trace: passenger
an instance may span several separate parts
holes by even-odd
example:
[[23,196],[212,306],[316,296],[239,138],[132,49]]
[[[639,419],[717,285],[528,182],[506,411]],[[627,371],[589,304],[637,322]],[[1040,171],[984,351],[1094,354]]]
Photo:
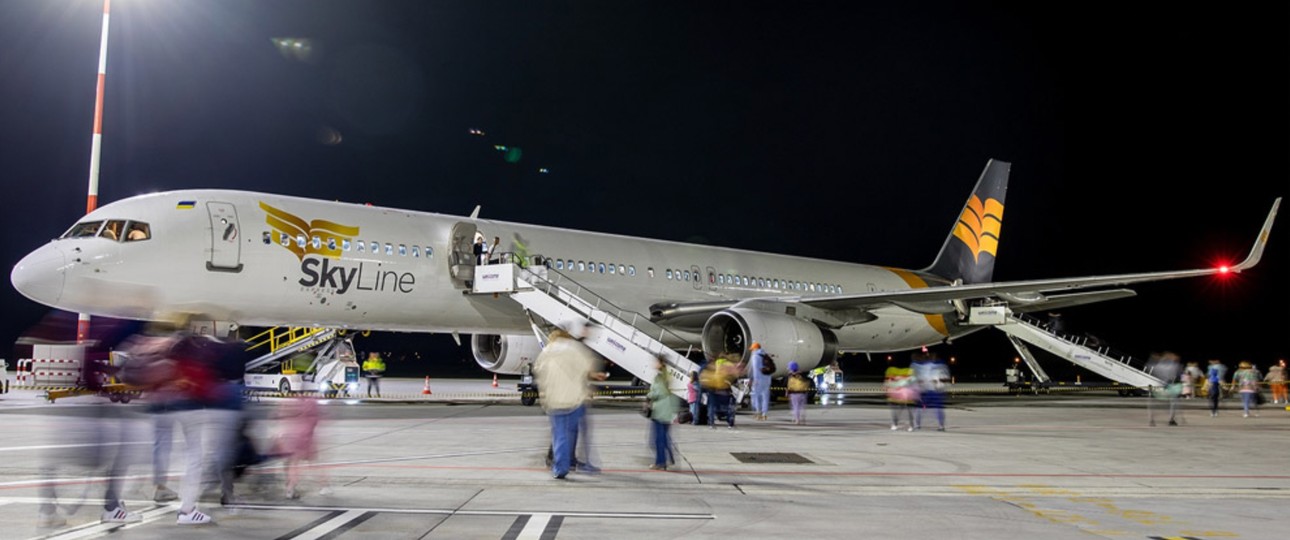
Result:
[[912,365],[919,392],[919,396],[922,406],[918,408],[914,423],[915,429],[920,429],[923,411],[929,409],[934,411],[938,424],[938,431],[945,431],[945,415],[944,408],[946,387],[950,379],[950,374],[947,366],[940,358],[930,354],[919,354],[920,359]]
[[[300,499],[301,466],[303,463],[316,461],[318,453],[316,437],[317,429],[321,416],[321,411],[316,399],[308,397],[298,397],[284,400],[278,411],[277,416],[283,423],[275,444],[273,453],[286,458],[286,496],[291,499]],[[315,468],[320,476],[322,486],[318,493],[329,496],[332,492],[325,468]]]
[[492,243],[488,248],[486,258],[489,264],[495,264],[500,262],[495,256],[496,251],[501,242],[499,237],[495,236]]
[[[756,420],[768,420],[771,377],[774,371],[774,367],[769,354],[764,351],[758,342],[752,342],[751,347],[752,352],[751,359],[751,368],[752,384],[751,401]],[[765,370],[769,368],[769,374]]]
[[234,505],[234,468],[242,449],[240,435],[246,421],[243,410],[243,384],[245,376],[245,366],[249,359],[245,353],[245,343],[234,340],[224,341],[207,337],[207,346],[215,347],[212,356],[215,360],[215,392],[207,408],[211,419],[213,456],[211,463],[214,476],[219,480],[221,495],[220,504],[226,507]]
[[598,370],[599,361],[594,352],[578,341],[569,332],[557,328],[550,333],[547,344],[534,362],[534,372],[540,392],[539,399],[550,420],[552,428],[552,476],[556,479],[565,479],[574,461],[577,432],[581,421],[586,411],[586,403],[591,397],[588,380],[602,378],[603,373]]
[[[133,523],[142,521],[142,514],[127,511],[121,495],[122,483],[136,457],[132,443],[136,438],[131,427],[130,409],[96,399],[89,411],[88,423],[59,431],[57,443],[48,447],[50,451],[42,453],[40,493],[41,499],[37,515],[37,526],[41,528],[61,527],[66,524],[66,519],[58,513],[57,478],[64,476],[59,470],[70,468],[78,470],[82,477],[104,476],[105,485],[103,508],[100,518],[102,523]],[[107,363],[92,360],[95,352],[87,350],[83,356],[85,369],[84,381],[92,388],[100,388],[98,383],[114,373]]]
[[650,404],[651,438],[655,452],[655,462],[650,466],[650,470],[666,470],[671,452],[670,426],[675,419],[678,408],[676,396],[669,389],[664,362],[660,358],[655,361],[655,367],[656,373],[646,398]]
[[386,368],[384,361],[377,352],[372,351],[363,363],[361,367],[364,372],[368,382],[367,393],[367,397],[371,398],[374,389],[377,397],[380,398],[380,380]]
[[708,420],[712,429],[716,429],[716,422],[724,411],[729,429],[735,429],[735,412],[732,406],[731,386],[737,376],[738,368],[723,356],[718,356],[706,366],[700,376],[700,382],[703,387],[708,406]]
[[476,264],[482,265],[487,263],[487,259],[488,247],[482,235],[477,234],[475,240],[473,247],[473,252],[476,259]]
[[1190,386],[1184,388],[1184,395],[1188,398],[1196,397],[1196,390],[1198,386],[1202,385],[1205,378],[1205,374],[1199,367],[1198,362],[1188,362],[1184,373],[1190,377]]
[[175,345],[171,350],[171,357],[175,362],[175,376],[173,386],[176,392],[175,399],[170,405],[174,410],[175,419],[184,433],[186,462],[185,472],[180,491],[180,505],[176,523],[183,525],[198,525],[212,523],[213,519],[196,508],[198,499],[206,479],[206,465],[215,463],[207,454],[203,441],[210,441],[205,435],[209,418],[206,407],[216,400],[217,390],[215,349],[208,346],[209,338],[202,336],[181,332]]
[[788,368],[790,375],[787,382],[787,391],[792,411],[793,419],[795,424],[805,424],[804,411],[804,407],[810,386],[805,376],[800,372],[798,363],[794,361],[789,363]]
[[1222,396],[1224,380],[1226,376],[1227,367],[1217,359],[1210,359],[1206,374],[1206,379],[1204,389],[1210,402],[1211,417],[1217,417],[1219,408],[1219,402]]
[[1149,418],[1149,426],[1155,427],[1155,415],[1158,401],[1164,401],[1168,403],[1169,417],[1168,425],[1177,427],[1176,414],[1178,397],[1181,395],[1184,384],[1179,382],[1181,368],[1178,356],[1174,353],[1167,351],[1158,355],[1154,355],[1147,365],[1147,371],[1163,382],[1164,387],[1152,389],[1151,395],[1148,400]]
[[1281,360],[1280,362],[1270,367],[1265,378],[1271,388],[1272,400],[1272,404],[1283,404],[1288,402],[1285,369],[1285,361]]
[[701,390],[699,382],[699,373],[696,371],[691,371],[689,375],[689,379],[687,383],[687,401],[691,417],[691,425],[699,425],[699,410]]
[[902,368],[892,364],[886,370],[884,382],[892,419],[891,430],[898,430],[901,415],[907,416],[907,431],[915,431],[915,422],[912,407],[918,398],[916,383],[912,376],[911,369],[907,367]]
[[[1255,399],[1259,389],[1260,378],[1256,370],[1251,363],[1245,361],[1239,363],[1239,369],[1233,374],[1232,384],[1235,390],[1239,392],[1241,396],[1245,419],[1251,416],[1251,408],[1256,406]],[[1258,415],[1257,410],[1253,414],[1257,417]]]

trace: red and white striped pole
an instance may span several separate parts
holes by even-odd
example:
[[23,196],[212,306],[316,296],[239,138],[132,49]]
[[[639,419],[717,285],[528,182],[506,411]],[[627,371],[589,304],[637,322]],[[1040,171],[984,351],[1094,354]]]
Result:
[[[102,140],[102,116],[104,101],[106,65],[107,59],[110,10],[110,0],[103,0],[103,11],[101,38],[96,86],[96,93],[93,128],[90,166],[86,210],[87,214],[95,210],[97,206],[99,175]],[[77,332],[77,338],[78,344],[84,342],[88,335],[90,323],[90,314],[81,313],[78,317]]]

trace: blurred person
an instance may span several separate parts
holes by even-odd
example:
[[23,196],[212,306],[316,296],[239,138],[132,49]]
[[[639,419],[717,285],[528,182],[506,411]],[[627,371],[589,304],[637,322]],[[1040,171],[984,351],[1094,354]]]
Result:
[[699,371],[691,371],[687,383],[687,401],[691,417],[691,425],[700,425],[699,412],[701,389],[699,382]]
[[1269,383],[1271,390],[1273,404],[1284,404],[1288,402],[1287,396],[1286,375],[1286,371],[1285,360],[1279,362],[1271,366],[1264,380]]
[[[318,456],[316,434],[321,415],[321,411],[316,398],[309,397],[294,397],[283,401],[276,413],[280,426],[272,452],[276,456],[285,458],[286,496],[290,499],[299,499],[302,495],[300,489],[302,464],[316,461]],[[322,483],[319,493],[323,495],[331,494],[328,476],[325,468],[318,468],[318,472]]]
[[708,404],[708,418],[710,427],[716,430],[716,423],[720,416],[724,412],[729,430],[735,428],[735,413],[732,403],[731,387],[738,373],[738,368],[723,355],[718,355],[713,361],[704,366],[700,374],[700,382],[704,389],[704,393]]
[[[66,518],[59,514],[58,482],[59,471],[69,469],[81,472],[83,477],[103,476],[105,485],[103,509],[100,518],[103,523],[134,523],[142,521],[141,513],[127,511],[121,496],[122,481],[131,465],[138,460],[133,444],[140,436],[133,427],[133,407],[113,404],[99,397],[95,397],[88,420],[59,431],[58,444],[45,454],[41,469],[42,482],[39,487],[41,499],[37,514],[37,526],[43,528],[61,527],[67,523]],[[89,390],[103,390],[103,384],[118,371],[107,363],[94,360],[120,340],[114,337],[107,341],[89,340],[95,346],[84,349],[82,383]],[[67,506],[69,513],[75,513],[80,503]]]
[[1205,376],[1205,390],[1210,403],[1211,417],[1217,417],[1219,408],[1219,402],[1222,396],[1224,382],[1226,375],[1227,367],[1217,359],[1210,359]]
[[[1255,406],[1256,395],[1259,390],[1258,386],[1260,381],[1260,378],[1257,371],[1249,361],[1243,361],[1238,364],[1238,369],[1234,374],[1232,380],[1232,384],[1234,391],[1239,392],[1242,400],[1242,404],[1244,412],[1243,417],[1248,418],[1251,414],[1251,408]],[[1258,416],[1257,411],[1255,411],[1253,416]]]
[[1182,371],[1178,356],[1174,353],[1167,351],[1160,354],[1152,354],[1148,362],[1146,371],[1162,381],[1163,387],[1151,389],[1151,394],[1148,399],[1149,421],[1149,426],[1155,427],[1156,408],[1160,408],[1156,401],[1167,401],[1169,416],[1168,426],[1177,426],[1176,415],[1178,397],[1181,395],[1183,384],[1178,381]]
[[752,342],[751,347],[750,369],[752,381],[751,402],[755,415],[755,420],[768,420],[769,398],[771,382],[771,377],[775,370],[773,361],[758,342]]
[[917,408],[914,425],[915,429],[921,429],[923,411],[930,409],[934,412],[938,425],[937,431],[945,431],[945,415],[944,408],[946,388],[950,379],[949,370],[943,360],[933,354],[920,354],[912,366],[918,390],[921,407]]
[[655,361],[656,374],[652,381],[646,399],[650,404],[651,438],[655,452],[655,462],[650,466],[650,470],[666,470],[671,449],[670,426],[676,416],[678,410],[677,397],[669,390],[664,361],[660,358]]
[[792,411],[793,420],[795,424],[805,424],[804,409],[806,399],[810,389],[810,385],[803,373],[800,370],[799,364],[792,360],[787,367],[790,373],[787,383],[787,391]]
[[215,372],[214,389],[208,404],[208,413],[210,417],[212,454],[209,462],[212,475],[219,482],[221,505],[228,506],[234,504],[234,467],[241,451],[241,432],[245,422],[243,407],[243,387],[245,375],[245,366],[249,359],[245,351],[245,344],[236,340],[222,340],[207,336],[205,346],[212,349],[208,355],[214,362],[213,367]]
[[539,401],[550,420],[552,428],[552,477],[564,480],[575,460],[575,449],[578,429],[585,415],[587,401],[592,397],[588,380],[603,379],[597,355],[566,331],[558,328],[549,333],[547,344],[535,360],[533,370],[540,390]]
[[898,430],[901,416],[907,417],[907,431],[915,431],[915,421],[912,407],[918,398],[916,382],[913,377],[911,367],[899,367],[893,364],[886,369],[884,383],[892,419],[891,430]]

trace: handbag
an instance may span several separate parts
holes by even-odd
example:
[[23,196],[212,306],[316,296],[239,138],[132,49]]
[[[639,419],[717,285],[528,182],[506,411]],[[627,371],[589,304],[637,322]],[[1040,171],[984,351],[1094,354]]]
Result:
[[646,418],[650,418],[652,414],[652,402],[647,400],[642,405],[640,412],[642,416]]

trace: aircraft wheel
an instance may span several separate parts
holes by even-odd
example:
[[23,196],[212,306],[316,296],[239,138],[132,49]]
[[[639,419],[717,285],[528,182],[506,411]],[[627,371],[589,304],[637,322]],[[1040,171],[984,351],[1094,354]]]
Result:
[[525,406],[533,406],[536,402],[536,396],[523,395],[521,398],[521,403]]
[[292,389],[289,380],[283,378],[280,382],[278,386],[279,392],[285,395],[290,393]]
[[126,404],[130,402],[131,400],[131,396],[127,394],[121,394],[118,398],[118,402],[122,404]]

